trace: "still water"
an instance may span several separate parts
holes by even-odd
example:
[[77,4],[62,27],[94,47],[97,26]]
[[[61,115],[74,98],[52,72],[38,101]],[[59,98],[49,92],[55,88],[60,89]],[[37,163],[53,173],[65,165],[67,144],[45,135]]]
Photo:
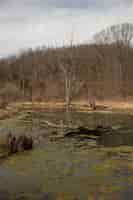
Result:
[[81,200],[105,200],[132,200],[133,192],[133,116],[127,114],[107,112],[108,113],[89,113],[71,112],[69,122],[71,125],[86,126],[91,128],[99,125],[110,126],[113,128],[114,132],[101,137],[96,140],[82,140],[78,138],[66,138],[58,140],[51,140],[53,133],[61,134],[62,130],[58,130],[58,128],[52,128],[45,124],[45,120],[52,122],[54,124],[61,124],[59,123],[67,124],[68,117],[63,110],[44,110],[46,111],[28,112],[22,112],[10,119],[0,121],[0,131],[2,135],[12,131],[16,135],[24,133],[33,135],[36,141],[34,149],[28,152],[19,153],[1,161],[0,166],[0,199],[25,199],[46,200],[44,199],[59,200]]

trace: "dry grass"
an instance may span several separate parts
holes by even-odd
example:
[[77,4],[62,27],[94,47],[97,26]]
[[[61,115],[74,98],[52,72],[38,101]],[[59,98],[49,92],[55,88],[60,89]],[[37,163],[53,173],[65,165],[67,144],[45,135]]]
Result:
[[[57,102],[51,101],[53,102],[33,102],[35,103],[29,102],[20,102],[9,104],[6,109],[0,109],[0,120],[10,118],[19,112],[25,110],[33,110],[54,109],[60,109],[65,108],[65,102]],[[94,112],[124,112],[128,113],[133,114],[133,102],[131,101],[122,102],[122,101],[101,101],[97,102],[97,104],[98,109]],[[76,102],[72,102],[71,107],[77,111],[84,112],[92,112],[92,111],[89,106],[88,107],[87,101],[74,101]]]
[[[52,101],[50,102],[33,102],[35,103],[27,102],[19,102],[10,104],[7,108],[7,110],[12,112],[15,111],[23,109],[60,109],[65,108],[65,102],[56,102]],[[98,101],[97,103],[98,111],[122,111],[129,112],[133,111],[133,101],[128,101],[124,102],[120,101]],[[88,106],[87,101],[74,101],[76,102],[72,102],[71,107],[77,110],[84,111],[91,111],[90,107]]]

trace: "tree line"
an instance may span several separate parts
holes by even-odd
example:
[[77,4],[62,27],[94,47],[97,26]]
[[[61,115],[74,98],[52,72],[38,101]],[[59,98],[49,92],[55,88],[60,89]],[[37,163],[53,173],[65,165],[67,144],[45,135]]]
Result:
[[71,42],[70,46],[47,48],[38,48],[34,50],[30,49],[18,55],[0,59],[0,103],[3,105],[13,101],[47,101],[51,100],[60,101],[65,101],[67,105],[71,105],[71,101],[78,100],[87,100],[89,104],[93,107],[97,99],[103,100],[104,99],[118,99],[125,100],[133,97],[133,49],[132,45],[133,31],[133,25],[127,23],[119,25],[115,25],[104,30],[94,36],[92,44],[75,45]]

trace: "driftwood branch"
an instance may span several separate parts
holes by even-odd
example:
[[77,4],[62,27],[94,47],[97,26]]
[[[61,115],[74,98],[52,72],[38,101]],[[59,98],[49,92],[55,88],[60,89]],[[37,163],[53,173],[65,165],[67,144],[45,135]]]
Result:
[[73,126],[65,125],[61,122],[60,124],[57,124],[46,120],[42,122],[44,122],[44,123],[51,127],[56,128],[65,128],[63,129],[71,128],[69,129],[77,128],[77,126]]

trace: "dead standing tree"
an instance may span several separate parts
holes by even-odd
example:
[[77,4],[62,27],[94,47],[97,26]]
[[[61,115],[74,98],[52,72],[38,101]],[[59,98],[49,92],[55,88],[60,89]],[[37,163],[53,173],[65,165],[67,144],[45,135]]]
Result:
[[98,66],[98,62],[97,58],[93,59],[90,59],[89,62],[86,62],[90,64],[88,65],[87,66],[87,78],[86,82],[87,86],[87,96],[89,105],[92,110],[96,110],[96,90],[95,92],[96,88],[95,87],[98,81],[98,77],[97,75],[99,70]]
[[74,47],[71,47],[69,53],[71,54],[68,54],[63,58],[67,61],[63,62],[62,61],[59,63],[59,67],[62,73],[64,81],[65,96],[66,110],[68,120],[70,123],[70,106],[73,99],[76,94],[78,94],[78,93],[81,88],[83,84],[83,81],[78,79],[79,67],[76,63],[75,60],[76,58],[74,57],[73,48]]
[[78,62],[78,58],[76,53],[76,49],[72,41],[71,44],[69,47],[65,47],[60,49],[56,49],[56,55],[57,63],[58,67],[61,72],[64,84],[65,97],[66,111],[68,117],[67,117],[70,124],[70,106],[73,99],[78,93],[82,87],[84,83],[85,82],[80,79],[79,78],[80,70],[80,66]]

